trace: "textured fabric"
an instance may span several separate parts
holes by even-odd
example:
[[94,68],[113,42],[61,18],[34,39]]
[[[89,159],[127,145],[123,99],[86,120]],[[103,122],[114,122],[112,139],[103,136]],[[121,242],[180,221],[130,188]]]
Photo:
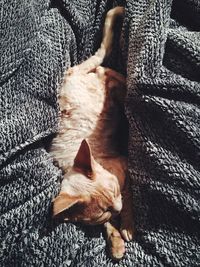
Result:
[[[108,257],[101,227],[85,227],[80,225],[66,224],[51,225],[50,207],[52,199],[59,192],[61,173],[54,165],[45,148],[58,125],[57,91],[65,68],[85,59],[97,49],[101,39],[101,32],[106,11],[112,6],[111,1],[57,0],[51,2],[47,0],[18,1],[1,0],[0,87],[0,210],[0,266],[160,266],[200,266],[200,240],[199,210],[200,170],[199,166],[200,148],[200,110],[199,106],[200,90],[200,8],[198,0],[153,0],[126,1],[126,12],[121,39],[123,62],[120,66],[127,74],[128,94],[126,104],[126,114],[130,125],[129,142],[129,173],[132,181],[133,205],[135,213],[136,235],[134,241],[126,244],[127,252],[123,260],[115,265]],[[115,49],[112,57],[119,57]]]

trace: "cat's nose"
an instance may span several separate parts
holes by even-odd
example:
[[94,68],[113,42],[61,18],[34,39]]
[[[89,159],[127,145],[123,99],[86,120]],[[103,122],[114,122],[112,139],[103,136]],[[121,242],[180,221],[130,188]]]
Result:
[[112,206],[108,208],[108,211],[110,211],[112,215],[112,216],[116,216],[120,213],[121,209],[119,210],[120,209],[116,209],[116,207]]
[[113,208],[115,211],[116,212],[120,213],[122,208],[122,199],[120,194],[114,201],[113,204]]

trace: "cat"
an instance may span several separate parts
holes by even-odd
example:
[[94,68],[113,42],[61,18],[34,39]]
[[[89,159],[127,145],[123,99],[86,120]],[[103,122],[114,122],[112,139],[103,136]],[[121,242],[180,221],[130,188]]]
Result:
[[[119,143],[117,136],[120,125],[121,113],[126,92],[126,80],[124,76],[111,69],[100,66],[105,58],[111,51],[111,47],[115,20],[119,17],[124,17],[124,7],[116,7],[108,12],[106,16],[102,44],[95,54],[79,65],[69,68],[65,74],[63,83],[60,91],[58,100],[61,114],[60,123],[60,127],[57,136],[53,139],[51,147],[51,153],[58,165],[63,170],[64,176],[59,195],[53,200],[53,216],[61,218],[65,221],[74,222],[80,222],[91,225],[104,224],[106,231],[111,257],[116,260],[121,259],[125,252],[125,245],[124,240],[128,241],[133,239],[133,210],[132,212],[130,185],[127,174],[127,158],[120,154]],[[114,218],[120,214],[121,224],[119,231],[115,225]]]

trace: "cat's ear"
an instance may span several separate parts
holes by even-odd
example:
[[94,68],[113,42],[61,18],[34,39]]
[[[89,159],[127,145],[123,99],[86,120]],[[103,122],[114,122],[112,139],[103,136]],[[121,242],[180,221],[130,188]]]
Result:
[[75,204],[83,202],[82,201],[79,197],[73,196],[71,196],[65,193],[60,193],[53,201],[53,216],[57,216],[59,214],[75,205]]
[[93,156],[92,156],[90,147],[87,141],[84,139],[81,144],[77,154],[74,160],[74,167],[79,169],[79,171],[80,171],[84,174],[89,178],[95,178],[93,177],[94,161]]

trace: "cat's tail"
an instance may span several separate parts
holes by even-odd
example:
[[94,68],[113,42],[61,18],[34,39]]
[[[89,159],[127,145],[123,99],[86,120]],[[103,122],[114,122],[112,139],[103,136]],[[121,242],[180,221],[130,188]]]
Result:
[[[95,54],[85,61],[79,65],[72,68],[71,69],[72,72],[75,67],[79,71],[86,73],[94,69],[100,65],[101,65],[103,61],[110,53],[112,49],[113,34],[113,30],[115,22],[118,17],[123,17],[124,15],[124,7],[119,6],[112,9],[107,13],[104,25],[103,36],[102,42],[100,47]],[[69,72],[70,74],[70,69]]]

